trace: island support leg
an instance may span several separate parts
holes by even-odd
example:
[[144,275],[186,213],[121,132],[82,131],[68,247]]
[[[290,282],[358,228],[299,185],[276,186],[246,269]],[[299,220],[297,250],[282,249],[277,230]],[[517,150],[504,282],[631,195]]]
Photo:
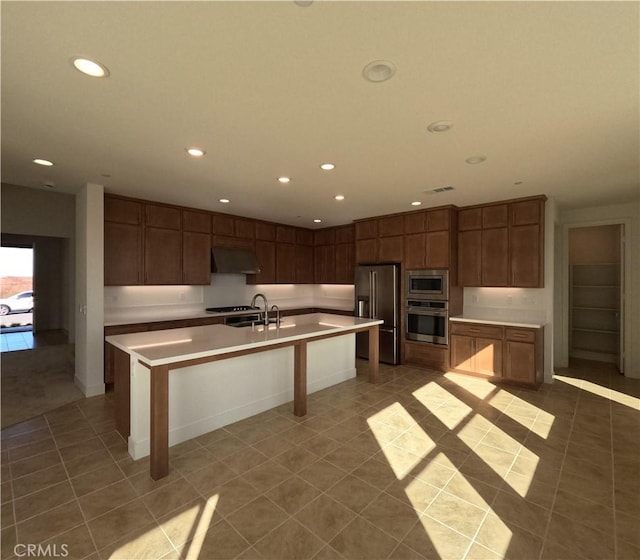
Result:
[[294,345],[294,415],[300,417],[306,415],[307,411],[307,344],[303,342]]
[[169,470],[168,449],[168,404],[168,375],[169,369],[167,365],[151,367],[150,376],[150,474],[153,480],[157,480],[168,475]]
[[369,353],[368,360],[369,372],[368,379],[370,383],[375,383],[379,382],[379,328],[377,324],[368,329],[369,341]]

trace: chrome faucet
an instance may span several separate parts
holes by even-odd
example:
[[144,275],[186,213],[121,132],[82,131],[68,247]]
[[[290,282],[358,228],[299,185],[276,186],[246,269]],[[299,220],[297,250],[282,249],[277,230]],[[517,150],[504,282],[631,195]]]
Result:
[[263,321],[265,326],[268,326],[269,322],[268,315],[268,304],[266,296],[262,293],[256,293],[253,297],[250,304],[251,307],[256,307],[256,302],[259,297],[263,298],[264,306],[264,316]]
[[280,312],[279,307],[275,304],[271,306],[270,311],[274,311],[275,309],[276,315],[276,325],[279,326],[280,324],[281,319],[280,318]]

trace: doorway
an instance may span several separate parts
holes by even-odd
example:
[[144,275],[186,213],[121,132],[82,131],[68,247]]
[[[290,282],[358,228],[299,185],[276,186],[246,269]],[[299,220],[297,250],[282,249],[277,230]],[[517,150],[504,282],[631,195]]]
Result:
[[623,245],[624,233],[623,224],[613,224],[585,227],[576,227],[569,229],[569,360],[586,360],[614,365],[619,373],[624,373],[624,252]]
[[34,283],[33,275],[34,267],[34,253],[32,245],[11,245],[1,244],[0,252],[0,348],[2,352],[14,351],[28,349],[33,347]]

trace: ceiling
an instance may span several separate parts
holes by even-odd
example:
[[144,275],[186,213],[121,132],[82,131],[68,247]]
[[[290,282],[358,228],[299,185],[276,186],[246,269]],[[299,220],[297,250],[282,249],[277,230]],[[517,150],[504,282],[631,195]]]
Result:
[[[346,223],[353,219],[412,210],[411,201],[421,201],[423,208],[450,204],[465,205],[539,194],[554,198],[561,209],[636,201],[640,193],[639,44],[639,3],[629,2],[344,2],[317,0],[306,6],[292,2],[2,2],[2,182],[39,189],[52,182],[56,191],[73,193],[89,182],[100,183],[108,192],[308,227],[321,227]],[[90,78],[75,70],[69,60],[76,54],[95,59],[110,69],[109,78]],[[373,83],[363,79],[363,67],[373,60],[391,60],[397,71],[389,81]],[[429,133],[428,124],[442,119],[454,123],[448,132]],[[204,158],[192,159],[184,150],[193,145],[207,150]],[[50,159],[55,165],[47,169],[31,162],[35,158]],[[456,189],[434,195],[423,191],[449,185]],[[470,166],[464,159],[481,154],[486,162]],[[322,162],[335,163],[334,171],[320,170]],[[292,177],[289,184],[278,183],[278,176]]]

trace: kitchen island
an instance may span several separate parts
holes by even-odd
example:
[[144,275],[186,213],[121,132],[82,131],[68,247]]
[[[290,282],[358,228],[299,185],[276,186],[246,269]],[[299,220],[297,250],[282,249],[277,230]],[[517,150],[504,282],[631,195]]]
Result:
[[169,473],[168,447],[178,443],[293,400],[293,412],[297,417],[306,415],[306,395],[355,376],[355,332],[369,332],[369,382],[378,380],[378,326],[382,321],[319,313],[284,318],[280,325],[234,328],[223,324],[127,334],[107,337],[106,342],[116,348],[116,377],[115,381],[117,428],[128,441],[129,453],[135,460],[150,454],[151,477],[156,480]]

